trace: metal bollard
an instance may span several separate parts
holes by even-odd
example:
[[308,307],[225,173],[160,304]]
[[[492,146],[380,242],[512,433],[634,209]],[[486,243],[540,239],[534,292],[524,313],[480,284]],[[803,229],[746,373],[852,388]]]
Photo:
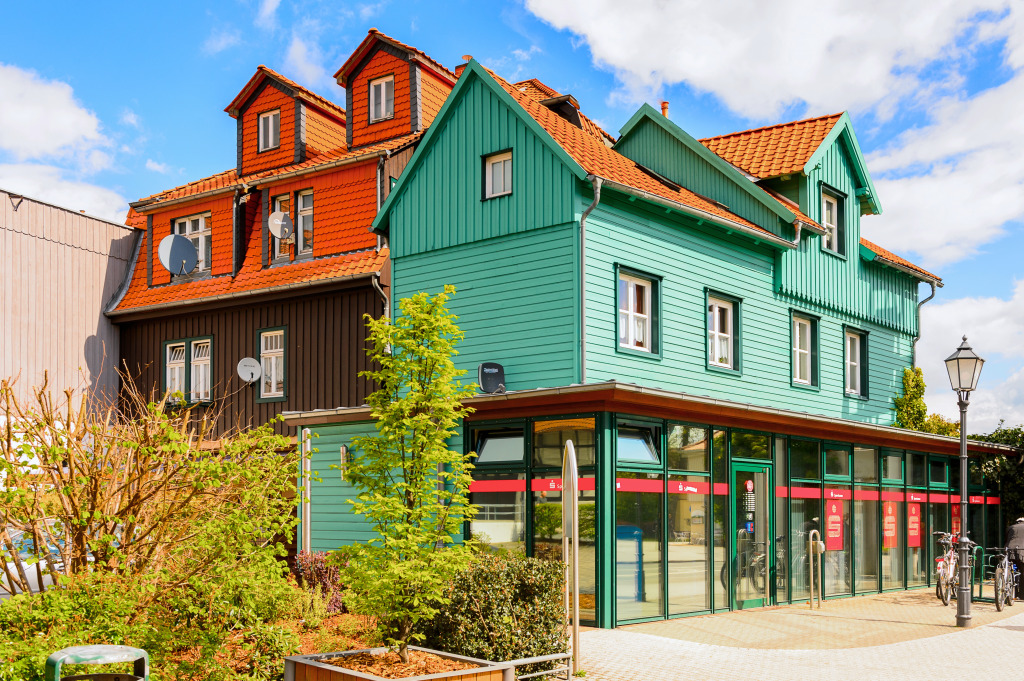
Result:
[[[809,607],[814,610],[814,604],[815,594],[817,594],[818,609],[821,609],[823,588],[823,574],[822,565],[823,545],[820,539],[820,534],[818,530],[811,530],[808,535],[809,582]],[[815,588],[815,556],[818,556],[817,565],[818,570],[817,579],[817,591]]]

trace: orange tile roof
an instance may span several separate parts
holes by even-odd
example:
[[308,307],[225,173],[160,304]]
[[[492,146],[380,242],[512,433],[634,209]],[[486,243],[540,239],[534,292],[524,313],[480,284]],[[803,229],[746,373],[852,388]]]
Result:
[[862,237],[859,243],[872,251],[878,259],[902,266],[927,277],[940,282],[941,278],[906,260]]
[[374,28],[370,28],[367,35],[356,49],[333,76],[343,87],[350,71],[366,53],[373,39],[379,39],[407,52],[411,52],[419,56],[423,62],[432,67],[437,73],[450,79],[453,83],[457,78],[455,74],[440,63],[416,48],[395,39]]
[[698,140],[725,160],[757,178],[762,179],[800,172],[843,114],[839,113],[815,118],[785,123]]
[[716,216],[721,218],[770,235],[769,231],[733,213],[718,203],[681,187],[675,188],[657,179],[638,164],[604,144],[597,136],[588,133],[567,121],[515,86],[489,70],[485,69],[516,101],[519,105],[545,129],[554,139],[586,172]]
[[756,185],[789,210],[802,222],[813,226],[824,232],[824,228],[816,221],[811,218],[801,211],[797,203],[771,189],[760,185]]
[[[562,96],[563,95],[536,78],[517,82],[512,85],[521,92],[539,102],[551,98]],[[601,137],[613,143],[617,140],[603,129],[581,111],[579,111],[582,126],[585,132]]]
[[239,93],[224,110],[236,119],[241,106],[263,79],[268,76],[277,80],[295,91],[296,95],[344,121],[346,120],[346,113],[343,108],[293,81],[264,65],[259,65],[256,72]]

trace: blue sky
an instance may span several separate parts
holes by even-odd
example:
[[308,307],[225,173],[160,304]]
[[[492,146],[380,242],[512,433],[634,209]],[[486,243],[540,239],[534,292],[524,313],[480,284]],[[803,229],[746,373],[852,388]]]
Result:
[[124,3],[55,5],[45,12],[22,2],[5,7],[6,33],[0,57],[0,187],[118,220],[130,200],[234,166],[234,122],[223,110],[260,64],[266,64],[342,105],[345,93],[330,78],[372,26],[415,46],[453,69],[468,54],[510,79],[537,77],[558,90],[574,94],[586,112],[614,134],[643,101],[670,100],[670,117],[698,138],[842,110],[849,111],[881,198],[884,214],[863,220],[865,236],[941,275],[947,284],[923,310],[923,337],[919,347],[932,409],[952,417],[957,409],[940,363],[965,333],[988,362],[971,411],[973,430],[990,430],[1000,418],[1024,423],[1024,284],[1018,286],[1024,245],[1024,116],[1024,10],[1009,0],[924,0],[880,1],[781,0],[771,3],[631,0],[526,0],[522,2],[332,2],[317,0],[223,0],[217,3]]

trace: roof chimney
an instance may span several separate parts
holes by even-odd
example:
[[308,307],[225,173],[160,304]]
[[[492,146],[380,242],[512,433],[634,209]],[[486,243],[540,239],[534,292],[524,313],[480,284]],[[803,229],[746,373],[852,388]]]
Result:
[[669,102],[665,100],[661,101],[661,111],[663,116],[668,117],[669,106]]

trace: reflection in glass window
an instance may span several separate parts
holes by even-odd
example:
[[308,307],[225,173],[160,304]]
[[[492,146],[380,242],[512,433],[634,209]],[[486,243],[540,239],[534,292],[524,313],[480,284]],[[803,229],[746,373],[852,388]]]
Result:
[[923,487],[927,485],[927,458],[925,454],[919,453],[908,453],[906,460],[907,470],[906,472],[908,485],[912,486]]
[[472,462],[476,465],[496,463],[523,463],[525,440],[522,428],[505,428],[475,431],[475,439],[474,450],[478,457]]
[[882,589],[900,588],[904,586],[904,569],[903,565],[904,557],[903,524],[904,510],[903,493],[896,489],[882,491]]
[[819,447],[818,442],[803,440],[790,440],[790,474],[793,479],[820,479],[820,470]]
[[[581,475],[578,499],[578,517],[580,536],[579,557],[580,622],[596,621],[596,509],[595,478],[591,475]],[[561,523],[562,503],[561,478],[534,478],[531,482],[533,510],[533,554],[537,559],[562,561],[562,542]]]
[[476,505],[478,510],[476,515],[470,523],[471,537],[495,549],[501,549],[525,553],[526,515],[526,489],[525,474],[474,472],[473,481],[470,486],[470,503]]
[[[792,569],[791,576],[792,600],[807,599],[809,591],[808,535],[813,530],[821,531],[821,511],[820,488],[803,483],[799,487],[794,483],[791,492],[791,508],[790,525],[791,547],[790,556]],[[791,441],[791,452],[796,441]]]
[[930,484],[945,486],[947,483],[947,477],[946,462],[942,460],[933,460],[930,462],[929,475]]
[[662,549],[664,482],[662,476],[655,474],[617,472],[616,477],[616,574],[617,618],[620,622],[640,618],[663,616],[663,574]]
[[572,418],[535,422],[533,426],[533,462],[535,466],[561,467],[565,440],[573,440],[579,467],[595,464],[595,418]]
[[668,524],[669,542],[667,547],[668,577],[668,614],[672,615],[709,610],[711,606],[708,585],[709,560],[708,521],[709,482],[707,477],[671,475],[668,484]]
[[733,431],[731,434],[731,443],[732,449],[731,453],[733,458],[771,459],[771,454],[769,436],[765,434],[755,433],[746,433]]
[[708,471],[708,429],[704,427],[697,427],[674,424],[669,426],[667,450],[668,467],[671,469],[693,471]]
[[846,477],[850,476],[850,453],[847,449],[833,448],[826,448],[825,455],[825,475]]
[[644,463],[657,464],[661,462],[656,442],[658,429],[653,428],[619,425],[617,429],[617,457],[619,462]]
[[858,594],[879,590],[879,534],[878,521],[879,493],[877,488],[860,487],[855,490],[854,513],[854,525],[856,533],[856,570],[855,589]]
[[883,452],[882,465],[883,463],[883,478],[886,480],[893,480],[902,481],[903,477],[902,462],[902,452],[897,451],[887,450]]
[[878,482],[877,462],[878,458],[878,449],[869,447],[854,447],[854,480],[858,482],[874,483]]
[[781,487],[787,489],[786,493],[775,496],[776,567],[777,572],[776,589],[776,598],[779,603],[790,601],[788,571],[785,566],[788,565],[790,550],[789,546],[790,540],[787,529],[788,517],[788,499],[787,442],[785,437],[775,437],[775,484],[777,489]]
[[729,521],[728,464],[727,451],[728,431],[715,429],[713,433],[712,456],[712,474],[714,483],[712,503],[713,528],[713,564],[712,577],[714,604],[715,611],[730,610],[729,594],[727,590],[728,582],[717,577],[729,563],[728,557],[730,533],[725,530]]

